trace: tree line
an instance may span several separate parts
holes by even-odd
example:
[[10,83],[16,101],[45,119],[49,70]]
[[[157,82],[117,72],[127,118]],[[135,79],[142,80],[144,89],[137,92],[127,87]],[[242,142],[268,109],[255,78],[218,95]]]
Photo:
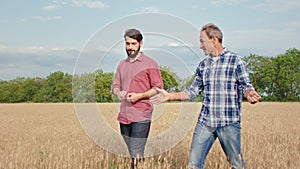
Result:
[[[32,78],[19,77],[15,79],[6,81],[2,80],[0,82],[0,103],[7,103],[34,102],[110,102],[119,101],[111,94],[110,89],[114,76],[114,72],[105,72],[101,70],[96,70],[95,72],[78,75],[72,75],[59,71],[51,73],[45,78],[38,77]],[[276,57],[268,57],[251,54],[244,58],[247,64],[251,80],[256,89],[262,96],[262,101],[300,101],[300,95],[299,91],[300,85],[300,50],[293,48],[288,50],[283,54],[279,55]],[[191,84],[194,76],[188,77],[185,79],[180,79],[169,67],[162,67],[160,68],[165,89],[169,91],[179,91]],[[201,95],[197,100],[197,101],[201,100]]]

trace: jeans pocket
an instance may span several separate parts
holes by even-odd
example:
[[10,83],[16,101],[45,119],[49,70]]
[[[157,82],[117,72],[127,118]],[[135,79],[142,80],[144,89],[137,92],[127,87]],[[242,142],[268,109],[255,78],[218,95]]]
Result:
[[241,127],[240,122],[235,122],[231,124],[232,126],[237,128],[240,129],[241,129]]
[[192,137],[196,137],[193,139],[196,139],[199,144],[202,144],[207,142],[211,140],[212,138],[213,140],[213,134],[209,127],[208,127],[205,125],[201,123],[197,123],[194,133],[194,136]]

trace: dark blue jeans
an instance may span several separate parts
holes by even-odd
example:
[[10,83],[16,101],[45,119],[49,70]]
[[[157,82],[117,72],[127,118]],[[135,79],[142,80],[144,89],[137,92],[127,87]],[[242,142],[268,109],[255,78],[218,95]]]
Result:
[[131,157],[134,158],[139,158],[144,156],[144,151],[146,142],[149,134],[151,122],[150,120],[146,120],[148,121],[134,122],[133,122],[129,124],[124,124],[120,123],[120,127],[121,133],[125,142],[127,146]]

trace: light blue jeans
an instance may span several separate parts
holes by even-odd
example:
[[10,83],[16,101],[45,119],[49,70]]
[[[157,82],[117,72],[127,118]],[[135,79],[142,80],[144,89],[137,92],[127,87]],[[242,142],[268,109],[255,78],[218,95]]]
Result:
[[189,162],[189,167],[192,169],[203,169],[204,167],[205,160],[210,149],[217,138],[219,139],[221,146],[227,157],[228,162],[230,163],[232,168],[236,169],[240,169],[245,168],[241,150],[241,140],[240,131],[241,129],[239,121],[228,126],[212,128],[198,122],[195,128],[191,146]]

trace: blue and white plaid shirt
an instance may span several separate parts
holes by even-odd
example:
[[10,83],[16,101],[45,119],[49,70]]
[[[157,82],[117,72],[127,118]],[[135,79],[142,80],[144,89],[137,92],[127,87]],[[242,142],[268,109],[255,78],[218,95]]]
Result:
[[225,48],[220,54],[218,59],[216,61],[210,56],[201,61],[198,66],[196,70],[196,76],[193,82],[190,87],[184,90],[189,96],[191,100],[192,99],[196,98],[202,91],[203,93],[202,109],[199,116],[200,123],[204,124],[211,127],[220,127],[228,125],[237,122],[241,122],[241,106],[243,94],[247,89],[254,89],[251,83],[246,65],[246,64],[241,57],[234,53],[229,51]]

